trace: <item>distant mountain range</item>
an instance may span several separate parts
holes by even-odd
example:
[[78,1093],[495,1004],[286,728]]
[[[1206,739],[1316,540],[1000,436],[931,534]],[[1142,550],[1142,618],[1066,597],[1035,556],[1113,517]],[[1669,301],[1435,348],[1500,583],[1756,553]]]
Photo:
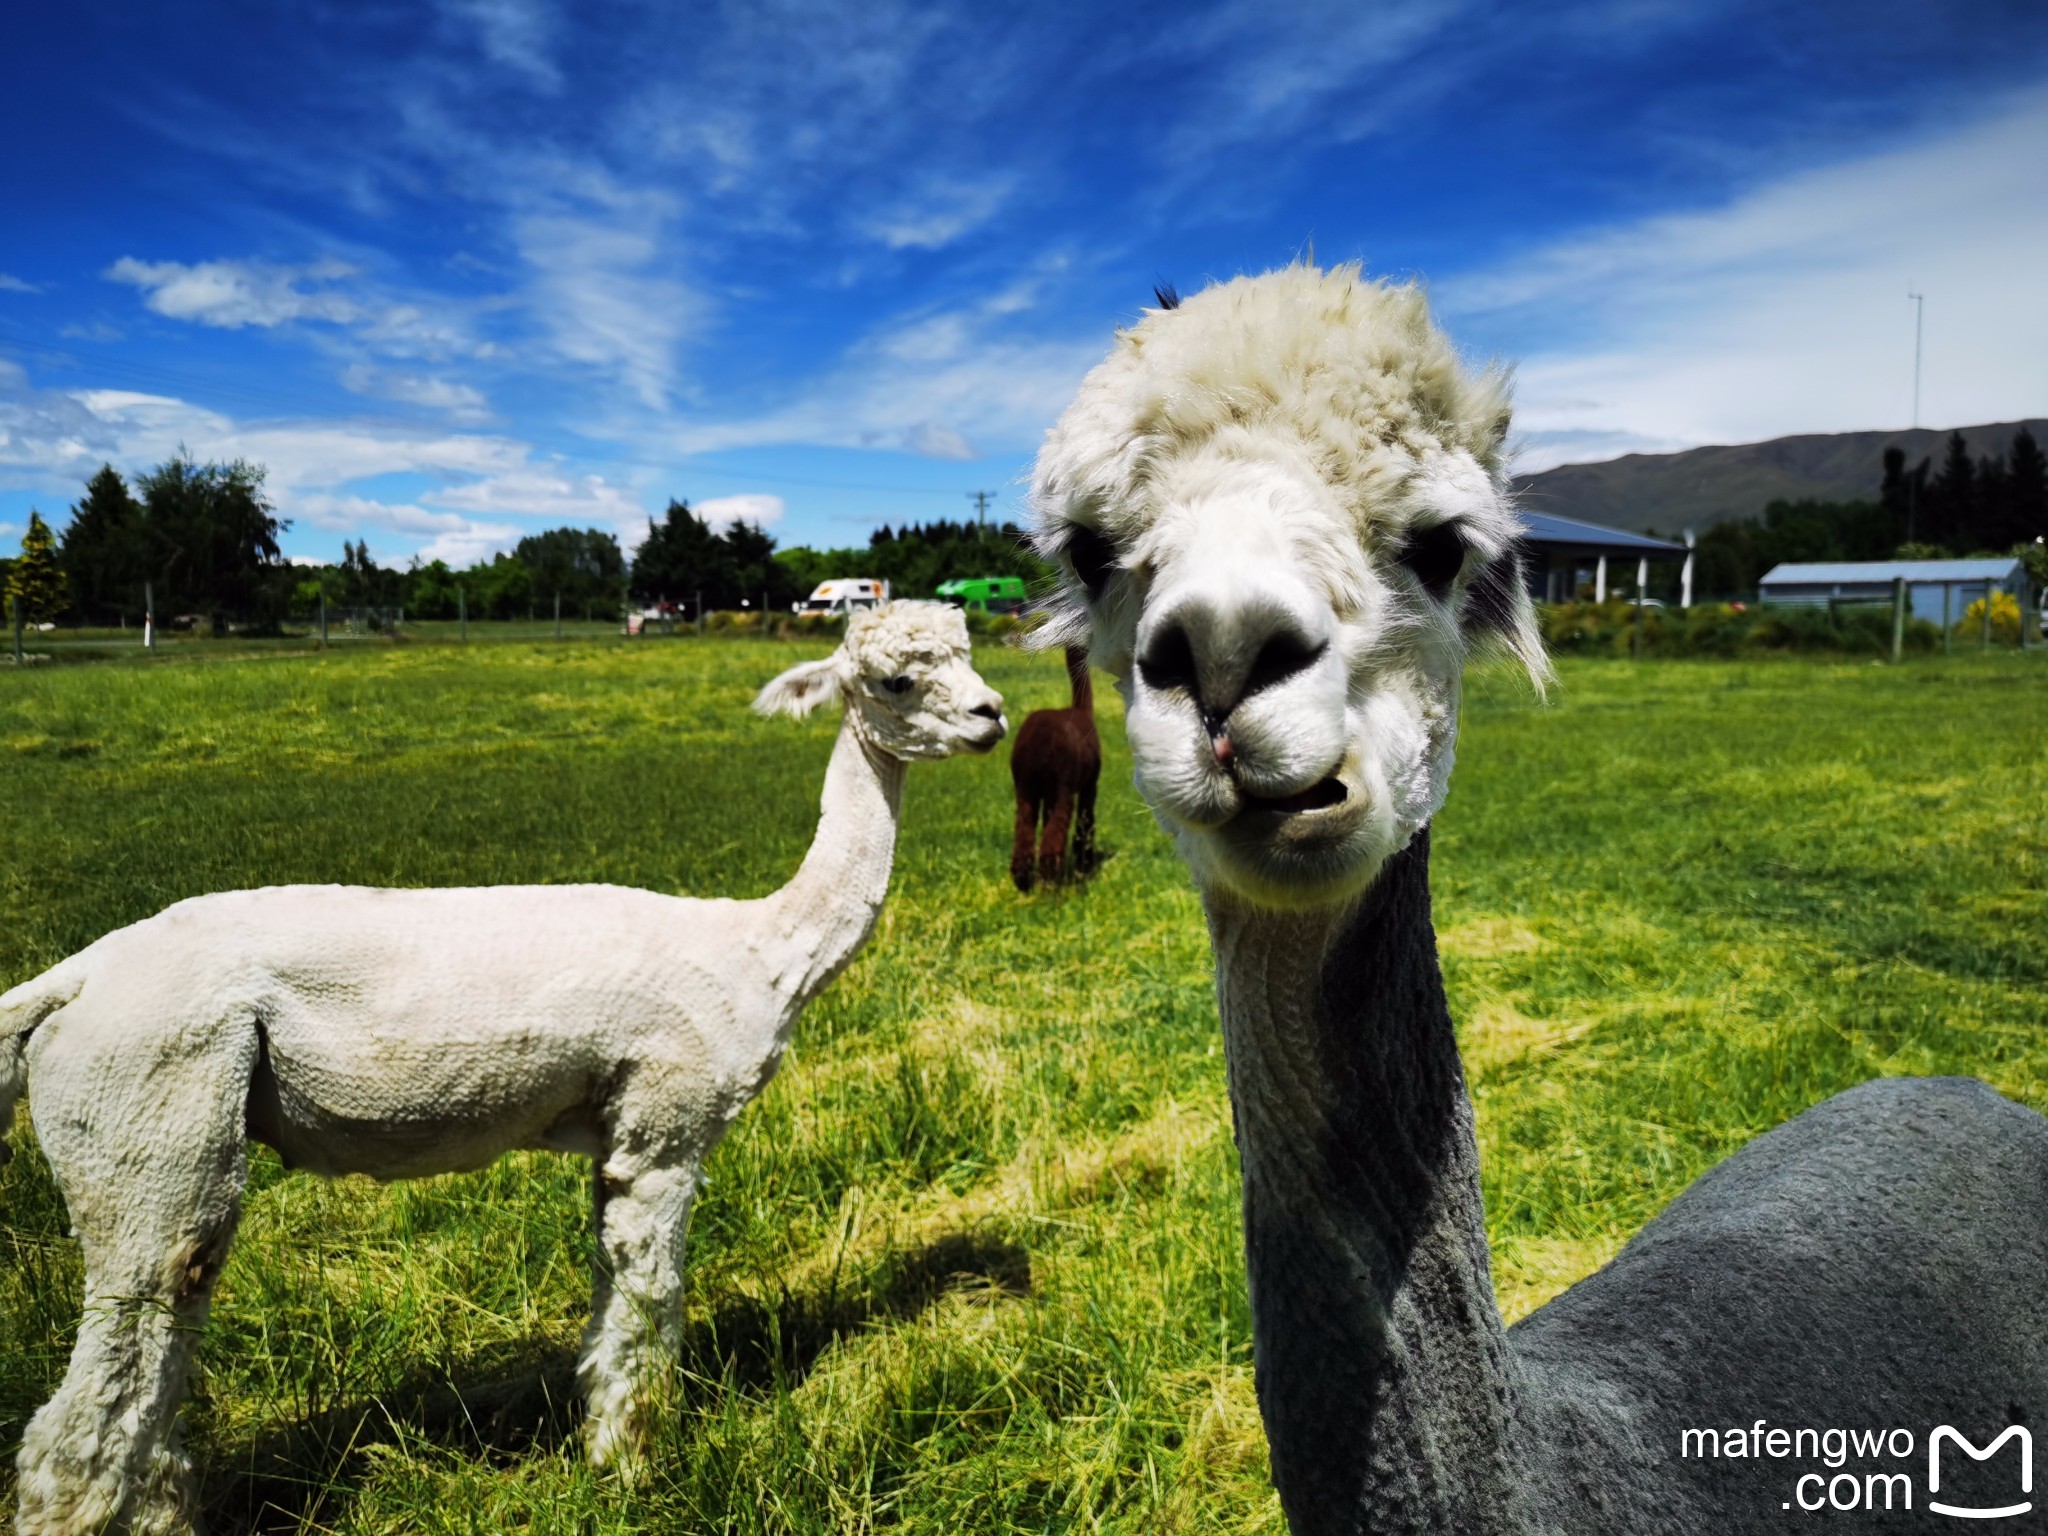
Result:
[[[1951,428],[1789,436],[1755,444],[1705,447],[1663,455],[1636,454],[1596,463],[1564,465],[1514,480],[1521,504],[1531,511],[1571,517],[1611,527],[1674,536],[1689,528],[1699,533],[1726,519],[1757,516],[1775,499],[1874,500],[1878,496],[1884,449],[1895,444],[1906,451],[1908,467],[1930,456],[1938,470]],[[2048,445],[2048,419],[1962,427],[1974,457],[2005,453],[2020,425]]]

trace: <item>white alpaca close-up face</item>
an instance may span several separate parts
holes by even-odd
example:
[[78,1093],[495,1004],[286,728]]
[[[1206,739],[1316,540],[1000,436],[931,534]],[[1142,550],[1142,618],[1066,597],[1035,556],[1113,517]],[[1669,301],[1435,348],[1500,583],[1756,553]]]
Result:
[[1475,642],[1497,638],[1542,674],[1530,605],[1522,589],[1499,448],[1506,424],[1505,384],[1496,373],[1467,371],[1432,326],[1415,290],[1364,283],[1353,269],[1292,268],[1212,288],[1125,331],[1047,438],[1034,474],[1037,543],[1066,579],[1067,603],[1043,635],[1048,642],[1082,639],[1122,691],[1138,789],[1203,884],[1263,906],[1298,907],[1347,900],[1442,806],[1453,758],[1462,667]]
[[992,751],[1008,732],[1001,697],[973,668],[970,638],[961,612],[945,604],[902,601],[851,615],[843,643],[832,656],[792,668],[769,683],[755,701],[758,712],[802,716],[831,701],[844,699],[864,739],[886,754],[905,762]]

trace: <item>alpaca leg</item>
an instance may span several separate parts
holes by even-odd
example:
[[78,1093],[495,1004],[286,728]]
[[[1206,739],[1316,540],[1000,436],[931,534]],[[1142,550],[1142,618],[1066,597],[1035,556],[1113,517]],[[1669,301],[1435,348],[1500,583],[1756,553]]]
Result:
[[1029,892],[1034,882],[1034,848],[1037,832],[1038,806],[1032,797],[1019,792],[1018,798],[1010,868],[1014,884],[1020,891]]
[[1097,866],[1095,843],[1095,810],[1097,782],[1091,777],[1077,791],[1073,843],[1073,866],[1078,875],[1086,876],[1093,873]]
[[85,1308],[65,1379],[27,1426],[18,1460],[17,1536],[74,1536],[115,1530],[135,1536],[183,1536],[195,1529],[196,1502],[176,1426],[192,1356],[236,1224],[246,1172],[243,1118],[253,1031],[245,1054],[239,1041],[180,1042],[156,1053],[138,1040],[122,1062],[62,1060],[38,1086],[37,1121],[85,1253]]
[[610,1163],[598,1173],[599,1272],[579,1375],[588,1403],[587,1431],[591,1459],[600,1466],[633,1457],[646,1446],[653,1408],[660,1397],[680,1344],[683,1297],[683,1260],[689,1213],[697,1185],[695,1162],[682,1166],[652,1167],[626,1174]]
[[1073,790],[1066,786],[1062,786],[1045,821],[1040,843],[1040,871],[1043,879],[1049,883],[1060,881],[1065,872],[1066,845],[1074,804]]

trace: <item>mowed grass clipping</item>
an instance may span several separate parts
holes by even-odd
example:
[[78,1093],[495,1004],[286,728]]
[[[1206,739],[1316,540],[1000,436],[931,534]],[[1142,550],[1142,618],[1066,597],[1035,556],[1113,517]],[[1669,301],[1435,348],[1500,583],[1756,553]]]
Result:
[[[592,1257],[585,1164],[525,1153],[477,1174],[392,1186],[289,1175],[258,1153],[244,1223],[206,1335],[188,1429],[216,1529],[355,1532],[1281,1532],[1251,1387],[1233,1155],[1202,916],[1181,867],[1133,794],[1114,694],[1104,687],[1103,871],[1088,885],[1020,898],[1007,883],[1008,754],[913,768],[891,903],[866,953],[802,1020],[782,1072],[713,1158],[693,1229],[683,1382],[638,1480],[595,1475],[581,1457],[572,1375]],[[2048,664],[2039,652],[1907,664],[1572,662],[1547,706],[1498,673],[1471,679],[1454,789],[1433,841],[1437,923],[1479,1113],[1498,1286],[1512,1317],[1591,1270],[1705,1166],[1816,1100],[1877,1073],[1966,1072],[2048,1109]],[[788,878],[810,840],[834,722],[761,722],[745,706],[769,675],[823,647],[681,640],[428,647],[79,668],[0,677],[0,986],[21,980],[101,934],[195,892],[305,880],[423,885],[604,880],[705,895],[757,896]],[[61,1376],[78,1308],[79,1258],[27,1129],[0,1180],[0,1452]],[[1066,698],[1058,661],[982,644],[977,660],[1017,717]]]

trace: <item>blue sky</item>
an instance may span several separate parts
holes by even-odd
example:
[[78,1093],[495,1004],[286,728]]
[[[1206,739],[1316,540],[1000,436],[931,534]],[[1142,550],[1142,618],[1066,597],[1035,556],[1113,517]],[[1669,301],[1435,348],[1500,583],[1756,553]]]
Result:
[[2036,4],[1391,3],[1056,6],[765,3],[740,7],[480,0],[392,5],[130,4],[16,8],[0,123],[0,540],[11,546],[33,505],[60,522],[99,462],[146,468],[175,449],[264,462],[294,557],[329,557],[358,536],[382,559],[472,559],[563,522],[634,532],[671,497],[766,522],[784,543],[861,544],[874,523],[971,514],[977,488],[1012,516],[1032,449],[1083,373],[1161,279],[1189,288],[1314,253],[1429,282],[1443,322],[1472,354],[1516,360],[1523,466],[1785,434],[1906,425],[1912,406],[1911,286],[1927,294],[1923,423],[1957,424],[2048,412],[2048,9]]

